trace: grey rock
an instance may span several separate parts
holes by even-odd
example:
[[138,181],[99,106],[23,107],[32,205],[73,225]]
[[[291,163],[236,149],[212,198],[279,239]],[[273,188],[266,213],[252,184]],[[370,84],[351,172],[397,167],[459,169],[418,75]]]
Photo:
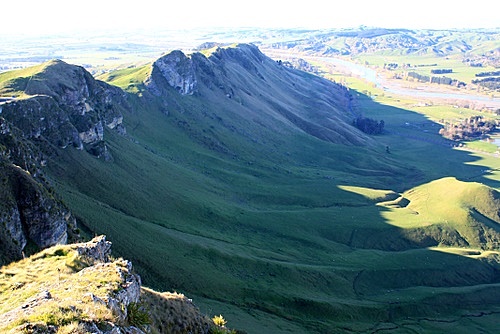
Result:
[[64,148],[71,146],[81,149],[104,140],[104,126],[116,131],[121,134],[126,134],[121,111],[129,108],[124,93],[120,89],[95,79],[82,67],[67,64],[61,61],[52,61],[47,64],[43,71],[36,74],[26,87],[25,93],[32,96],[25,99],[12,101],[3,105],[2,117],[20,130],[24,138],[31,139],[37,139]]
[[0,213],[0,254],[4,263],[19,259],[23,257],[26,245],[31,242],[41,249],[55,245],[67,243],[69,236],[67,231],[76,229],[76,221],[67,208],[56,199],[52,195],[42,184],[36,181],[30,173],[15,165],[0,160],[0,174],[4,181],[0,198],[2,202]]
[[156,73],[172,87],[176,89],[181,95],[192,95],[196,90],[198,84],[192,60],[183,53],[183,52],[176,50],[158,59],[153,65],[153,73],[150,79],[146,81],[146,84],[155,95],[159,95],[161,84],[157,84],[153,78]]
[[108,262],[111,250],[112,243],[106,240],[106,235],[102,235],[94,238],[90,242],[75,244],[74,246],[79,255],[85,257],[92,259],[99,262]]

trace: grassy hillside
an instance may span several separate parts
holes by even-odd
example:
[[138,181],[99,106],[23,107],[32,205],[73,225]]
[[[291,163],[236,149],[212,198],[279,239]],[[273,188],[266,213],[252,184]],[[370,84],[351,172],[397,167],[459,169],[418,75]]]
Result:
[[[500,287],[498,242],[499,180],[484,174],[483,169],[494,167],[467,152],[452,149],[446,141],[441,141],[433,122],[418,113],[377,103],[360,93],[355,106],[367,116],[385,120],[387,132],[379,136],[368,136],[350,126],[351,112],[341,89],[315,76],[286,69],[269,60],[256,61],[252,56],[242,57],[230,50],[202,64],[212,67],[200,69],[198,92],[182,97],[175,89],[165,86],[161,97],[151,95],[143,82],[154,71],[147,67],[123,70],[105,77],[128,90],[129,109],[123,112],[126,136],[105,129],[106,144],[114,159],[108,162],[74,149],[56,149],[47,166],[51,181],[88,235],[105,233],[113,243],[115,253],[131,260],[147,286],[161,290],[176,290],[190,296],[209,316],[216,309],[233,325],[250,333],[323,332],[439,332],[462,326],[470,331],[492,331],[500,310]],[[404,126],[405,122],[429,125],[429,132]]]
[[124,69],[118,70],[101,75],[99,79],[127,90],[134,93],[138,93],[139,91],[136,87],[141,85],[146,79],[149,75],[151,70],[151,66],[147,65],[136,67],[131,67]]
[[15,96],[22,97],[29,83],[32,76],[36,74],[41,72],[46,66],[46,64],[42,64],[38,66],[29,67],[24,69],[0,73],[0,95],[3,97],[10,97]]

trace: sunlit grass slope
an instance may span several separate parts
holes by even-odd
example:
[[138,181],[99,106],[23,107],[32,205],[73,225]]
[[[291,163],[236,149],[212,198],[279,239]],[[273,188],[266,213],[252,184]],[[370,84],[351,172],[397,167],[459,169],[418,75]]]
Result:
[[395,194],[394,192],[353,187],[342,187],[342,188],[362,195],[373,200],[377,206],[385,207],[387,211],[381,213],[387,223],[404,229],[407,237],[419,243],[429,242],[444,246],[459,245],[465,247],[477,247],[485,249],[498,249],[500,241],[498,234],[500,218],[500,196],[498,192],[480,183],[463,182],[449,176],[408,190],[401,194]]
[[[118,290],[121,279],[114,266],[102,266],[98,276],[95,271],[83,272],[79,275],[75,273],[90,265],[86,260],[78,255],[77,251],[68,246],[57,246],[34,255],[17,263],[13,263],[0,269],[0,312],[2,316],[2,322],[0,330],[5,331],[27,323],[42,323],[46,325],[73,326],[80,321],[112,321],[114,317],[111,310],[99,303],[93,303],[91,295],[104,299],[110,294]],[[29,307],[24,305],[29,305],[30,312],[23,313],[22,309]],[[38,298],[37,296],[44,291],[46,296]],[[10,317],[8,312],[13,313]]]
[[33,75],[41,72],[48,64],[41,64],[41,65],[30,67],[23,69],[11,71],[0,73],[0,97],[10,97],[15,96],[22,97]]
[[127,68],[107,73],[96,78],[102,80],[126,90],[136,93],[138,92],[137,86],[142,84],[150,74],[151,66],[147,65]]
[[485,221],[497,222],[500,221],[500,215],[499,193],[483,184],[459,181],[454,178],[444,178],[412,189],[404,193],[402,197],[407,198],[408,203],[405,207],[415,218],[412,220],[407,219],[409,226],[417,226],[421,224],[445,223],[453,225],[461,224],[465,225],[471,221],[471,215],[475,215],[482,216]]

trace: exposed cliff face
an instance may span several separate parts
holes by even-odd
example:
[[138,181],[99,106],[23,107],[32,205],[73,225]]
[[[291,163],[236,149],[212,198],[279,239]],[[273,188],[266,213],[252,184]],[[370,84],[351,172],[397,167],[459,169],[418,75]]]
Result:
[[95,80],[87,71],[80,67],[67,64],[61,61],[52,61],[44,65],[39,72],[28,78],[15,78],[10,84],[11,89],[24,92],[23,98],[15,99],[1,105],[0,122],[0,172],[3,181],[0,185],[2,202],[0,216],[1,264],[22,258],[23,253],[29,253],[34,250],[65,243],[76,235],[76,221],[69,211],[51,192],[50,186],[45,180],[42,169],[55,147],[65,148],[69,146],[79,149],[86,149],[89,153],[108,160],[112,157],[104,141],[105,127],[123,134],[125,130],[121,110],[128,107],[123,93],[120,89]]
[[41,249],[58,244],[65,244],[70,239],[76,236],[76,221],[68,209],[49,192],[45,186],[35,180],[28,172],[17,166],[2,159],[0,163],[0,174],[2,178],[1,193],[0,198],[2,202],[0,213],[0,265],[16,260],[21,259],[26,252],[26,245],[32,244],[27,253],[37,249]]
[[17,86],[29,97],[24,99],[14,100],[2,106],[2,117],[20,130],[24,137],[31,140],[46,141],[50,144],[64,148],[68,146],[84,149],[97,156],[103,156],[106,160],[111,158],[103,143],[104,137],[104,127],[124,133],[125,129],[122,123],[123,119],[121,109],[128,108],[123,91],[117,88],[96,80],[82,67],[67,64],[58,60],[50,62],[39,72]]
[[155,76],[158,81],[152,80],[148,80],[146,84],[147,84],[154,95],[161,95],[162,91],[162,87],[165,83],[174,88],[182,95],[192,95],[197,87],[197,82],[195,74],[193,61],[183,53],[180,51],[174,51],[154,61],[151,77]]

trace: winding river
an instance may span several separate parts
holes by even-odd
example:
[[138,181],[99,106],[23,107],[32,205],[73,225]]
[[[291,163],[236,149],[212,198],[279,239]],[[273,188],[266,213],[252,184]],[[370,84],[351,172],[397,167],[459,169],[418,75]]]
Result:
[[487,108],[496,109],[500,109],[500,98],[481,95],[472,94],[465,92],[448,92],[425,90],[424,88],[420,89],[405,88],[386,80],[373,69],[348,61],[342,59],[327,57],[311,57],[312,59],[337,66],[348,70],[353,74],[366,80],[376,85],[376,87],[392,94],[426,98],[427,99],[436,99],[459,100],[479,103],[484,104]]

